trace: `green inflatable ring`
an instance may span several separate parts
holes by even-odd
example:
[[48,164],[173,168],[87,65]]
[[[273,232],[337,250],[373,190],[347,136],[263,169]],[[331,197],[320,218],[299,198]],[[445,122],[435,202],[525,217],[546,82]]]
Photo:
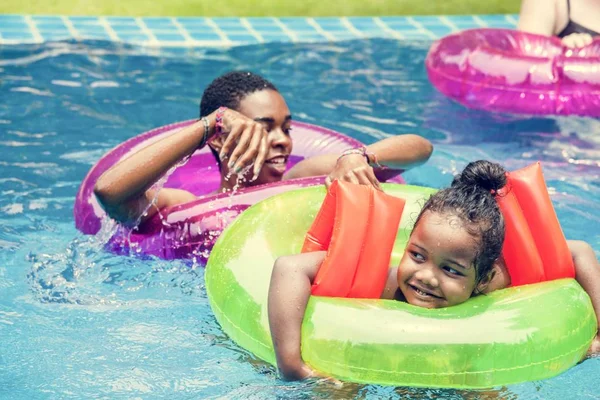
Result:
[[[574,280],[567,279],[497,291],[487,296],[478,296],[459,306],[433,310],[420,308],[396,301],[310,297],[302,328],[302,355],[305,362],[317,370],[342,380],[386,385],[464,388],[484,388],[552,377],[575,365],[585,354],[597,330],[596,318],[588,296]],[[267,296],[272,266],[278,256],[299,253],[306,233],[322,203],[325,193],[324,187],[311,187],[281,194],[263,201],[246,210],[221,236],[212,251],[206,270],[206,288],[212,309],[223,330],[239,345],[269,363],[275,365],[267,313]],[[392,258],[394,266],[399,262],[413,222],[425,200],[434,190],[415,186],[383,184],[386,193],[407,199]]]

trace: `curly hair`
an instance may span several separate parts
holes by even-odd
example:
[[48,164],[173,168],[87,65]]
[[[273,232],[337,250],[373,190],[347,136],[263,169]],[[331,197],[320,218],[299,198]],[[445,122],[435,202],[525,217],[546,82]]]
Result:
[[222,106],[235,110],[238,110],[240,102],[247,96],[258,91],[268,89],[278,91],[272,83],[260,76],[251,72],[245,71],[231,71],[213,80],[205,90],[200,103],[200,117],[207,116]]
[[483,160],[479,160],[468,164],[460,174],[455,177],[450,187],[441,190],[432,195],[426,202],[415,222],[415,228],[426,211],[454,215],[461,219],[465,228],[478,241],[478,250],[475,257],[476,277],[477,284],[488,276],[492,268],[494,262],[501,254],[505,233],[504,219],[495,199],[495,194],[498,190],[506,185],[506,170],[498,164]]

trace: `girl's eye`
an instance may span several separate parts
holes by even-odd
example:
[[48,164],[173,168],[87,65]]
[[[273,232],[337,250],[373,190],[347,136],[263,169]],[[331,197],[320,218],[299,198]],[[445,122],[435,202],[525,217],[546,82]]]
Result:
[[284,128],[283,131],[286,135],[290,135],[290,133],[292,129],[291,127],[289,128]]
[[458,276],[462,276],[462,274],[457,270],[451,267],[447,266],[443,266],[442,268],[447,272],[452,275]]
[[417,252],[413,251],[410,252],[411,257],[417,261],[424,261],[425,259],[423,255]]

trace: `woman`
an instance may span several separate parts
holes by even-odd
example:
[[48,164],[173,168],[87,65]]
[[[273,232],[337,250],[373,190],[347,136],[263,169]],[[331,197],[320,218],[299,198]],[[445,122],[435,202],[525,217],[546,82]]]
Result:
[[564,45],[571,48],[582,47],[592,42],[593,37],[600,35],[600,0],[522,0],[521,8],[518,25],[518,29],[523,31],[550,36],[558,36]]
[[302,161],[286,172],[286,165],[293,146],[290,134],[292,117],[285,101],[273,84],[258,75],[248,72],[230,72],[214,80],[204,92],[200,106],[201,119],[192,125],[141,150],[106,171],[97,181],[94,192],[109,216],[121,223],[130,226],[147,220],[161,209],[194,200],[196,195],[183,190],[164,188],[158,192],[151,186],[172,167],[201,147],[208,145],[215,156],[221,172],[220,192],[231,190],[234,186],[243,187],[275,182],[285,179],[326,175],[326,185],[337,179],[378,187],[378,182],[370,164],[382,164],[392,168],[405,169],[421,164],[431,156],[432,146],[429,141],[417,135],[402,135],[388,138],[361,149],[351,149],[341,154],[331,154],[312,157]]

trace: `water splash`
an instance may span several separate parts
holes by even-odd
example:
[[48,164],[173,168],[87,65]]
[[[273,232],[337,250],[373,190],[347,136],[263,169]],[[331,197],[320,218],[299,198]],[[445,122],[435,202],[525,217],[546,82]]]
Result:
[[86,292],[79,292],[77,282],[83,281],[100,282],[106,279],[106,269],[101,266],[104,262],[103,249],[105,245],[114,234],[117,228],[116,223],[105,217],[100,231],[94,236],[79,236],[69,242],[64,251],[52,254],[30,252],[27,257],[28,261],[32,263],[32,268],[27,276],[29,283],[36,298],[43,303],[103,304],[112,302],[112,296],[103,296],[91,285]]
[[[160,190],[162,190],[169,177],[174,173],[176,169],[183,166],[187,164],[191,158],[191,154],[183,159],[167,170],[168,171],[151,186],[155,193],[152,199],[149,203],[139,215],[134,224],[132,230],[138,230],[140,224],[143,218],[147,216],[148,212],[151,208],[156,206]],[[162,214],[158,213],[161,220],[164,224],[168,224],[163,218]]]
[[[120,253],[130,254],[132,252],[135,254],[141,254],[142,250],[136,242],[131,240],[131,235],[139,231],[139,227],[143,219],[148,216],[149,210],[157,204],[160,191],[161,191],[171,175],[179,168],[187,164],[191,158],[191,154],[168,169],[165,174],[154,183],[151,187],[155,194],[151,200],[139,214],[136,220],[131,228],[118,231],[121,236],[120,241],[121,244]],[[167,227],[171,226],[160,211],[157,214],[160,219],[162,226]],[[109,237],[105,243],[111,238]]]
[[63,250],[55,253],[40,253],[30,252],[26,259],[33,265],[27,276],[30,288],[36,300],[42,303],[55,303],[94,307],[102,306],[111,308],[123,306],[132,302],[137,302],[136,292],[151,287],[159,287],[164,289],[176,288],[187,294],[194,293],[203,287],[202,275],[196,272],[196,264],[189,265],[183,262],[158,260],[151,261],[137,257],[125,257],[107,252],[105,246],[114,235],[119,226],[113,221],[108,219],[103,222],[101,231],[96,236],[87,236],[81,235],[70,241]]

